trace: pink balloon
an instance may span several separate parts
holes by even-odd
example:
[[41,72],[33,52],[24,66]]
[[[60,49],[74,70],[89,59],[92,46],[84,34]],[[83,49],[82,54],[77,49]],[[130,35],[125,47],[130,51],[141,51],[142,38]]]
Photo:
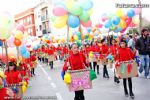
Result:
[[132,20],[133,19],[128,17],[125,21],[127,26],[128,27],[132,21]]
[[85,27],[91,27],[92,25],[92,21],[90,19],[89,21],[85,23],[86,22],[81,21],[81,24]]
[[104,22],[110,18],[104,17],[102,18],[102,22]]
[[8,37],[7,44],[9,47],[13,47],[14,45],[13,40],[14,42],[14,36],[12,34],[9,39]]
[[136,27],[136,24],[132,23],[128,26],[131,27]]
[[125,27],[122,31],[119,32],[123,33],[127,30],[126,29]]
[[65,8],[59,7],[55,7],[53,10],[53,14],[56,16],[63,16],[67,14],[68,13],[67,10],[63,9]]
[[135,13],[136,15],[140,14],[140,13],[142,9],[143,8],[135,8]]
[[17,25],[17,30],[19,30],[23,32],[25,31],[25,29],[23,25]]

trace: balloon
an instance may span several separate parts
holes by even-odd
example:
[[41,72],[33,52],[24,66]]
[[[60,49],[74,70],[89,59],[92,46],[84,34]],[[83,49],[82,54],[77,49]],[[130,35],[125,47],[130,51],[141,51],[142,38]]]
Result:
[[120,18],[118,16],[114,16],[111,20],[114,25],[118,25],[120,22]]
[[77,15],[78,16],[82,14],[82,9],[79,5],[75,4],[70,10],[69,8],[69,12],[74,15]]
[[0,34],[4,34],[9,33],[9,31],[12,27],[13,26],[13,22],[12,18],[8,12],[0,12]]
[[132,20],[133,19],[128,17],[125,21],[127,26],[129,26],[132,21]]
[[132,17],[136,14],[135,13],[133,9],[131,9],[127,11],[127,16],[131,18]]
[[22,55],[24,58],[29,58],[30,57],[30,53],[27,51],[26,53]]
[[55,7],[53,10],[53,14],[56,16],[63,16],[68,14],[67,10],[62,7]]
[[87,28],[87,32],[89,33],[93,30],[91,28]]
[[74,0],[65,0],[65,4],[67,8],[67,9],[71,9],[74,4],[75,4]]
[[14,36],[12,34],[7,40],[7,44],[10,48],[11,47],[14,45],[12,41],[14,41]]
[[25,93],[26,92],[26,88],[27,88],[24,84],[22,87],[22,92]]
[[128,26],[131,27],[136,27],[136,24],[132,23]]
[[100,28],[102,28],[103,25],[101,24],[96,24],[95,27]]
[[105,27],[106,28],[110,28],[112,24],[110,20],[106,21],[104,25]]
[[109,29],[104,27],[104,25],[100,30],[101,33],[108,33],[109,31]]
[[15,38],[17,39],[21,39],[19,40],[23,39],[23,35],[22,31],[18,30],[15,32]]
[[126,28],[125,28],[120,32],[123,33],[126,31]]
[[27,49],[25,45],[24,45],[20,47],[19,50],[20,54],[22,55],[26,53],[27,51]]
[[119,26],[121,28],[125,28],[126,26],[126,22],[123,20],[121,20]]
[[80,4],[81,8],[85,9],[83,10],[88,10],[92,8],[93,6],[93,2],[89,0],[80,0]]
[[86,12],[90,15],[92,15],[93,11],[93,9],[91,9]]
[[77,41],[78,40],[78,36],[76,35],[74,35],[74,39]]
[[140,20],[138,15],[137,15],[132,18],[132,22],[137,25],[139,24]]
[[90,18],[89,14],[85,12],[83,13],[79,16],[80,20],[82,20],[84,22],[88,22]]
[[15,47],[16,46],[20,46],[21,45],[21,41],[19,39],[15,39],[14,42]]
[[122,9],[118,8],[120,9],[117,9],[117,11],[116,15],[119,17],[120,17],[124,14],[123,13]]
[[53,25],[54,25],[54,27],[58,28],[62,28],[66,25],[68,17],[66,14],[65,16],[59,17],[57,18]]
[[69,15],[68,19],[68,23],[69,27],[74,28],[78,27],[80,23],[80,21],[78,17],[73,15]]
[[82,44],[82,41],[80,40],[79,41],[78,39],[77,44],[79,48]]
[[19,30],[23,32],[25,31],[25,29],[23,25],[18,25],[17,28],[17,30]]
[[135,8],[134,11],[135,11],[135,15],[137,15],[141,13],[142,9],[143,8]]
[[113,25],[109,28],[112,30],[115,30],[116,28],[117,27]]
[[92,27],[92,21],[90,19],[89,21],[85,23],[86,22],[81,21],[82,26],[87,27]]
[[3,40],[7,40],[11,35],[12,34],[6,33],[4,34],[0,34],[0,39]]
[[122,20],[126,20],[128,18],[125,14],[124,16],[120,16],[120,17]]
[[3,44],[3,43],[0,39],[0,46],[4,45]]

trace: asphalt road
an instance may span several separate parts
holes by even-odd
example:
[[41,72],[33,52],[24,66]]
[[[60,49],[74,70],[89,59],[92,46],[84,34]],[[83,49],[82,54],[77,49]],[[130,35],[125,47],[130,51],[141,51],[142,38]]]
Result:
[[[30,88],[29,87],[23,97],[24,99],[31,100],[74,100],[74,92],[69,92],[68,88],[67,87],[61,78],[61,77],[60,73],[63,66],[63,62],[61,61],[55,61],[54,65],[54,69],[51,70],[50,67],[45,64],[42,64],[40,61],[37,68],[36,68],[35,74],[36,72],[36,76],[32,77],[29,82]],[[93,89],[87,90],[85,90],[85,100],[128,100],[132,99],[129,97],[125,97],[123,87],[122,80],[119,80],[122,82],[119,84],[117,84],[113,82],[113,72],[109,69],[110,78],[108,79],[104,79],[102,76],[102,66],[100,69],[100,74],[97,79],[93,81]],[[135,100],[150,100],[150,79],[146,79],[142,77],[137,77],[139,78],[133,78],[133,91],[135,95]]]

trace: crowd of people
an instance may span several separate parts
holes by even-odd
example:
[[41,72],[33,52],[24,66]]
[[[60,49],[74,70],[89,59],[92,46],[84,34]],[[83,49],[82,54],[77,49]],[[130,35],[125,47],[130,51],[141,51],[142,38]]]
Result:
[[[40,48],[36,50],[30,51],[30,58],[26,59],[18,64],[16,59],[11,59],[8,64],[9,64],[9,67],[3,68],[4,64],[0,61],[0,66],[2,69],[3,74],[0,74],[0,100],[4,100],[4,97],[14,97],[16,96],[18,92],[16,88],[22,83],[20,82],[27,82],[28,85],[28,80],[36,75],[35,70],[35,69],[37,65],[37,60],[38,60],[43,63],[47,64],[47,66],[49,66],[51,70],[55,68],[54,63],[55,60],[60,60],[64,61],[63,71],[67,71],[68,69],[73,70],[79,70],[84,69],[88,67],[93,70],[99,75],[100,73],[100,66],[103,66],[103,78],[110,78],[109,71],[108,73],[108,68],[113,68],[114,70],[114,82],[118,83],[119,85],[120,81],[120,78],[116,70],[117,66],[120,66],[120,63],[127,62],[127,61],[136,60],[139,66],[139,73],[142,73],[144,69],[144,75],[146,79],[150,78],[149,72],[150,70],[150,30],[146,29],[142,29],[141,33],[141,37],[136,34],[132,35],[124,35],[118,38],[110,37],[109,38],[105,37],[101,40],[97,39],[93,39],[93,41],[89,42],[83,42],[81,47],[79,47],[77,43],[69,44],[59,44],[57,47],[52,44],[48,45],[42,45],[41,48]],[[134,99],[134,94],[132,90],[132,77],[125,77],[127,78],[123,78],[123,84],[125,96],[129,96]],[[75,91],[75,96],[74,100],[85,100],[84,94],[84,90],[79,90],[81,91]],[[112,56],[111,61],[107,58],[110,54]],[[127,80],[128,82],[129,91],[128,92],[127,85]],[[16,89],[10,87],[12,86]],[[19,98],[14,98],[17,99]]]

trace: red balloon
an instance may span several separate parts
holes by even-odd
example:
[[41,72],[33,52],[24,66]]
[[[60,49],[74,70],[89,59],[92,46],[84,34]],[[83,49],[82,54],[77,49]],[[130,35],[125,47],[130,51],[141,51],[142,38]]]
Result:
[[127,26],[129,26],[132,21],[132,20],[133,19],[128,17],[125,21]]
[[91,27],[92,25],[92,21],[90,19],[89,21],[85,23],[86,22],[81,21],[81,24],[85,27]]
[[15,39],[14,42],[15,46],[20,46],[21,44],[21,40],[17,39]]

